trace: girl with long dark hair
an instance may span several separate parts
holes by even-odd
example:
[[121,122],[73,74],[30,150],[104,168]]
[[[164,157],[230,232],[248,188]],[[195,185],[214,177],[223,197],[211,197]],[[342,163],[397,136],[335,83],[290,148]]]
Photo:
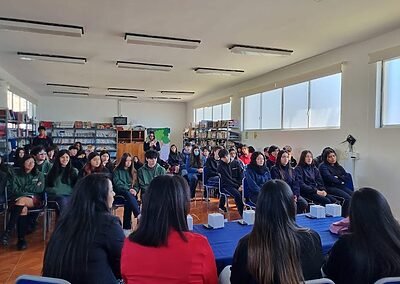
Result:
[[266,164],[266,159],[264,155],[260,152],[257,151],[252,154],[250,164],[246,167],[245,174],[245,185],[244,183],[245,191],[245,197],[249,201],[255,205],[257,203],[257,199],[260,191],[262,187],[267,181],[271,180],[271,175],[269,170]]
[[1,238],[2,245],[8,245],[10,235],[15,225],[17,225],[17,233],[18,235],[17,250],[23,250],[27,248],[25,237],[28,225],[28,208],[38,207],[42,206],[42,195],[45,184],[44,175],[37,170],[34,157],[27,155],[22,160],[22,168],[17,170],[12,180],[11,189],[11,198],[14,202],[14,206],[12,207],[9,221],[6,229]]
[[311,200],[316,203],[324,205],[338,202],[334,197],[328,194],[324,185],[322,178],[318,169],[314,164],[312,152],[308,150],[304,150],[301,154],[298,165],[295,169],[300,185],[300,190],[301,196]]
[[15,151],[15,155],[13,160],[14,162],[13,166],[15,167],[13,168],[21,168],[23,163],[22,160],[25,155],[25,153],[24,148],[20,147],[18,147]]
[[102,173],[106,174],[109,173],[108,169],[104,168],[103,164],[101,163],[101,159],[99,153],[95,152],[91,152],[88,156],[87,162],[79,172],[79,178],[82,178],[93,173]]
[[188,173],[188,178],[190,187],[191,197],[192,199],[195,198],[195,193],[199,178],[201,180],[202,175],[203,171],[203,164],[201,158],[200,148],[197,146],[193,146],[191,150],[191,153],[189,158],[187,159],[186,164],[186,169]]
[[297,213],[304,213],[307,209],[308,203],[300,194],[300,187],[298,177],[297,179],[295,170],[291,167],[290,162],[290,157],[289,153],[285,150],[280,150],[277,156],[275,165],[271,169],[271,177],[274,179],[280,179],[286,182],[291,188],[294,195],[297,206]]
[[124,236],[118,217],[113,216],[110,211],[113,201],[114,193],[111,181],[103,174],[93,174],[85,177],[76,184],[69,205],[61,216],[46,248],[43,263],[43,276],[61,278],[75,284],[83,283],[116,283],[121,278],[120,271],[120,259]]
[[109,152],[107,150],[103,150],[100,152],[100,156],[103,167],[106,168],[111,174],[114,170],[114,163],[111,161]]
[[218,155],[219,151],[222,150],[222,146],[214,146],[212,149],[211,153],[208,158],[207,158],[204,166],[205,170],[204,175],[205,180],[204,181],[206,184],[210,179],[210,183],[217,183],[219,174],[218,173],[218,166],[220,162],[220,159]]
[[57,202],[59,212],[57,213],[61,213],[64,209],[68,202],[72,193],[72,190],[78,178],[78,170],[72,166],[68,150],[60,150],[57,154],[54,160],[54,163],[47,176],[46,181],[46,191],[48,194],[48,200]]
[[136,174],[133,164],[132,157],[130,153],[124,153],[121,158],[113,173],[113,181],[116,194],[123,196],[125,200],[124,206],[123,225],[123,229],[130,232],[131,228],[131,218],[132,212],[136,218],[140,213],[138,204],[137,199],[137,193],[133,186],[135,184]]
[[305,280],[321,278],[320,269],[323,261],[321,240],[318,234],[312,230],[298,227],[295,222],[296,209],[293,194],[290,188],[284,181],[278,180],[272,180],[264,184],[259,195],[256,208],[255,222],[251,233],[240,240],[235,252],[231,269],[231,283],[261,283],[265,284],[284,283],[301,283]]
[[178,150],[176,145],[174,143],[170,148],[170,152],[168,158],[168,164],[170,165],[169,172],[173,174],[180,174],[182,165],[183,163],[183,159],[182,155]]
[[351,201],[349,217],[350,221],[349,234],[344,235],[335,243],[330,252],[327,262],[322,269],[324,273],[337,284],[364,284],[375,283],[378,279],[386,277],[396,277],[400,276],[400,225],[393,215],[389,205],[384,196],[376,190],[371,188],[362,188],[354,193]]
[[151,283],[217,283],[217,276],[215,260],[210,246],[206,238],[198,234],[189,232],[187,224],[186,217],[189,212],[190,202],[188,186],[186,181],[180,176],[164,176],[155,177],[150,184],[143,202],[142,213],[138,229],[129,236],[126,240],[123,248],[121,262],[121,270],[125,284],[138,283],[144,284]]

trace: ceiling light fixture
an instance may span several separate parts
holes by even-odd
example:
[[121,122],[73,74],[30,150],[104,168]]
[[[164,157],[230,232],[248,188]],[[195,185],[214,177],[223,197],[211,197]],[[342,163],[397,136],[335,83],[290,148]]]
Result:
[[145,45],[160,46],[164,46],[176,48],[190,49],[194,49],[198,47],[202,41],[196,40],[181,38],[168,37],[133,33],[125,33],[125,39],[128,43]]
[[118,68],[134,69],[139,70],[164,71],[172,71],[170,70],[174,67],[172,65],[158,64],[154,64],[137,62],[119,61],[118,60],[116,64]]
[[275,48],[263,47],[252,46],[244,45],[234,45],[229,48],[229,50],[233,53],[237,54],[250,55],[255,55],[272,56],[270,55],[277,56],[288,56],[292,54],[293,50]]
[[108,88],[108,91],[111,93],[142,93],[146,91],[143,89],[126,88],[115,88],[111,87],[113,88]]
[[51,83],[47,83],[46,85],[52,87],[68,88],[79,89],[87,89],[87,90],[91,88],[87,86],[74,85],[64,84]]
[[196,93],[193,91],[160,91],[161,94],[166,95],[173,95],[177,96],[184,95],[193,95]]
[[232,76],[239,75],[244,73],[244,70],[227,69],[213,68],[198,67],[193,70],[198,74],[210,75],[227,76]]
[[42,22],[38,21],[34,21],[21,19],[9,18],[0,17],[0,29],[6,30],[17,31],[30,32],[44,34],[56,35],[76,37],[81,37],[84,33],[83,27],[79,26],[62,24]]
[[59,55],[41,54],[35,53],[17,52],[18,56],[23,60],[32,61],[36,60],[40,61],[55,62],[67,63],[80,64],[85,64],[87,61],[87,59],[82,57],[75,57],[69,56]]
[[89,96],[89,94],[85,92],[75,92],[53,91],[53,94],[56,95],[65,95],[80,96]]
[[118,95],[104,95],[107,97],[121,98],[130,99],[136,99],[139,97],[135,96],[130,96],[126,95],[128,96]]
[[157,96],[155,97],[151,97],[151,99],[156,100],[181,100],[181,98],[175,97],[161,97]]

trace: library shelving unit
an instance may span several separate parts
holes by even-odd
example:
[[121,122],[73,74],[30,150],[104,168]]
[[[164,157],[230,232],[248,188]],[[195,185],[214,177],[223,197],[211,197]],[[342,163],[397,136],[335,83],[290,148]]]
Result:
[[0,156],[4,157],[6,160],[7,162],[8,160],[8,154],[10,151],[8,144],[7,130],[8,116],[8,109],[0,109]]
[[192,127],[185,129],[183,136],[183,144],[190,142],[198,145],[202,147],[206,146],[211,147],[219,145],[228,148],[235,146],[240,143],[241,139],[239,122],[236,120],[228,120],[210,121],[204,120],[199,122],[199,123],[196,127]]
[[141,162],[144,162],[144,148],[145,134],[145,130],[117,130],[117,160],[125,153],[129,153],[133,156],[138,156]]

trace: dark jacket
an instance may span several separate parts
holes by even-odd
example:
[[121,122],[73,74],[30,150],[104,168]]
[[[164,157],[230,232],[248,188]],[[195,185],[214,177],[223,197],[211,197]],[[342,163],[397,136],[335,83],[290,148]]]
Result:
[[34,173],[32,172],[28,174],[21,169],[17,170],[12,180],[11,193],[12,199],[16,199],[20,197],[27,196],[39,195],[44,192],[45,184],[45,180],[44,175],[40,172]]
[[145,152],[151,149],[157,151],[158,153],[161,149],[160,144],[157,140],[156,145],[157,146],[150,146],[150,141],[146,142],[144,144],[144,150]]
[[300,196],[300,186],[299,181],[297,177],[296,171],[288,164],[284,167],[278,167],[276,164],[271,170],[271,175],[272,179],[279,179],[284,181],[289,185],[292,190],[293,194],[297,196],[297,197]]
[[242,182],[244,175],[244,166],[243,162],[239,159],[235,159],[230,162],[230,166],[232,171],[232,176],[238,183],[242,183]]
[[204,174],[205,178],[205,182],[207,182],[209,178],[213,177],[218,176],[218,166],[220,162],[220,161],[212,157],[208,157],[205,163],[205,170]]
[[269,159],[268,159],[266,163],[266,165],[269,169],[270,171],[272,167],[275,166],[275,161],[273,161]]
[[48,181],[48,177],[47,176],[46,185],[46,191],[49,195],[50,196],[68,196],[72,194],[72,190],[78,178],[78,170],[74,168],[73,168],[72,172],[72,176],[69,177],[68,182],[67,184],[62,182],[62,177],[64,173],[65,169],[63,167],[61,172],[56,178],[53,185],[51,186],[50,186]]
[[317,190],[325,190],[323,181],[319,171],[317,167],[313,165],[307,165],[305,166],[297,166],[295,170],[296,170],[297,176],[300,186],[300,191],[302,196],[306,196],[308,195],[317,193]]
[[338,164],[334,165],[333,166],[329,164],[324,162],[319,166],[319,170],[323,180],[325,186],[330,187],[336,187],[340,188],[344,187],[345,181],[346,183],[347,175],[348,175],[343,167]]
[[233,188],[238,189],[241,185],[241,183],[238,183],[233,177],[231,168],[229,164],[222,161],[219,164],[218,168],[218,172],[220,175],[220,179],[221,177],[220,183],[222,188]]
[[246,169],[245,174],[245,197],[247,198],[251,196],[258,196],[262,186],[268,181],[271,180],[271,174],[267,166],[261,167],[254,166],[251,164],[249,164]]
[[[2,204],[5,200],[5,192],[7,188],[8,179],[7,178],[7,174],[1,171],[0,172],[0,204]],[[2,211],[3,207],[0,206],[0,212]]]
[[183,161],[183,157],[181,153],[177,151],[176,153],[170,152],[168,157],[168,161],[167,161],[170,166],[182,166],[184,164]]
[[44,146],[42,147],[47,148],[54,145],[51,137],[46,136],[43,138],[38,137],[40,136],[36,136],[33,140],[33,146]]
[[130,190],[133,186],[132,182],[133,180],[131,175],[128,170],[122,169],[118,169],[118,168],[113,171],[113,177],[114,191],[117,193],[121,193],[121,194]]
[[[321,274],[320,269],[323,262],[322,247],[319,235],[315,231],[311,230],[308,232],[298,232],[298,237],[300,249],[300,259],[304,280],[308,280],[321,278]],[[248,248],[249,234],[240,240],[234,254],[231,270],[231,277],[230,279],[232,284],[240,284],[247,283],[256,284],[256,281],[249,272],[247,268],[248,260]]]
[[291,167],[294,168],[297,166],[297,162],[295,158],[292,156],[290,161],[289,162]]

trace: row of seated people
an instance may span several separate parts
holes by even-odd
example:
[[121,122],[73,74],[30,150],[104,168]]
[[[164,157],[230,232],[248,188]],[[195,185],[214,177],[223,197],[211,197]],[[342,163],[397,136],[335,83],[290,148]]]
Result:
[[[150,184],[144,198],[140,221],[137,230],[125,238],[118,218],[110,213],[114,195],[112,183],[105,175],[91,174],[78,182],[72,195],[70,204],[62,215],[46,249],[43,262],[43,275],[65,279],[73,283],[113,283],[122,278],[126,284],[135,283],[218,283],[216,264],[210,245],[205,237],[189,231],[186,221],[186,216],[190,210],[190,193],[187,182],[181,176],[165,175],[154,178]],[[322,272],[338,284],[346,283],[359,284],[373,283],[381,277],[400,276],[400,225],[395,219],[387,202],[381,193],[371,188],[363,188],[355,192],[351,201],[349,233],[340,238],[333,247],[326,261],[323,258],[320,236],[313,230],[298,227],[295,222],[296,206],[293,193],[289,185],[279,180],[271,180],[262,185],[257,201],[255,223],[250,233],[240,240],[234,253],[230,279],[232,283],[301,283],[305,280],[320,278]]]

